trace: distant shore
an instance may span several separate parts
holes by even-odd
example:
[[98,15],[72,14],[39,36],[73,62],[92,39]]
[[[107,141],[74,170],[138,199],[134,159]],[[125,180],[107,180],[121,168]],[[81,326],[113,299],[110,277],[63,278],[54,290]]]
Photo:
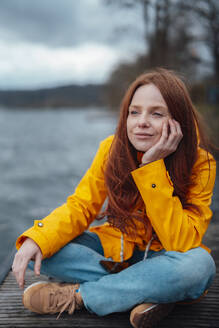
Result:
[[51,88],[47,88],[34,90],[10,90],[0,91],[0,107],[5,107],[9,109],[22,108],[22,109],[39,108],[63,108],[61,107],[70,108],[74,108],[94,106],[98,107],[104,105],[104,85],[90,84],[84,86],[78,85],[71,85]]

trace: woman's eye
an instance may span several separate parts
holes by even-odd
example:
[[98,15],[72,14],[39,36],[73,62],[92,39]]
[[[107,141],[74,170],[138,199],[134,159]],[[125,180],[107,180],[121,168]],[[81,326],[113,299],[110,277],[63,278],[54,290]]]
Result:
[[163,117],[163,114],[159,112],[154,112],[153,115],[156,116]]
[[135,115],[139,113],[135,110],[131,110],[129,113],[132,115]]

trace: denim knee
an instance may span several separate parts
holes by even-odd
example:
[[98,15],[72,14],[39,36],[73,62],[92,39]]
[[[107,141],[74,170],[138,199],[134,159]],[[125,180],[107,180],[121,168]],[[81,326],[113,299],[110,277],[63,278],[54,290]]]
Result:
[[172,251],[166,252],[165,255],[168,256],[170,260],[175,260],[174,269],[176,276],[180,281],[179,283],[184,285],[184,286],[188,291],[188,298],[197,298],[201,296],[205,290],[209,288],[215,276],[216,272],[216,268],[215,263],[212,257],[205,249],[199,247],[190,250],[184,253]]

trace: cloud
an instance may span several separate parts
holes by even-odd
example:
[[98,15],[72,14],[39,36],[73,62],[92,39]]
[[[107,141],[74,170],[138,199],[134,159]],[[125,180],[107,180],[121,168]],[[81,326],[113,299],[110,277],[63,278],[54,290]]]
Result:
[[[45,0],[47,1],[10,0],[12,1],[2,0],[0,4],[0,17],[1,39],[8,39],[13,41],[17,40],[35,43],[45,43],[50,46],[61,45],[63,46],[68,44],[72,46],[72,39],[72,35],[76,36],[75,27],[77,19],[77,11],[79,10],[78,6],[74,6],[75,2],[69,1]],[[76,37],[75,37],[73,41],[76,42]],[[65,5],[61,5],[63,1]]]
[[[122,60],[131,60],[144,49],[143,34],[143,24],[140,18],[142,14],[125,10],[118,11],[118,7],[104,5],[104,0],[82,0],[78,1],[66,0],[39,0],[35,1],[25,0],[0,0],[0,71],[1,77],[0,88],[23,88],[58,84],[66,82],[76,82],[80,83],[93,82],[104,82],[115,64]],[[129,25],[129,31],[125,30]]]
[[69,83],[78,83],[82,84],[91,83],[100,83],[104,82],[110,71],[117,61],[120,55],[116,50],[105,45],[89,43],[73,48],[66,48],[62,47],[53,49],[38,45],[29,47],[29,44],[21,43],[8,46],[0,41],[0,70],[1,74],[0,87],[2,89],[27,88],[31,89],[43,86],[61,85]]
[[[82,0],[78,1],[66,0],[40,0],[36,1],[24,0],[1,0],[0,5],[0,35],[2,40],[20,40],[24,42],[41,43],[51,47],[57,47],[61,46],[68,47],[72,47],[84,42],[89,39],[95,42],[106,43],[111,43],[119,39],[114,32],[115,29],[124,27],[127,23],[128,14],[130,17],[130,12],[126,12],[120,11],[112,6],[105,6],[103,0]],[[132,22],[136,27],[136,21]]]

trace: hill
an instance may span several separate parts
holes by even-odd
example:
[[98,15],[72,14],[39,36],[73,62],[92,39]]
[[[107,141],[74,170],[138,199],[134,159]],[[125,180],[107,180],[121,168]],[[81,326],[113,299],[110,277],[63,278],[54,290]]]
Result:
[[103,98],[104,86],[102,85],[95,85],[90,84],[83,86],[75,85],[71,85],[59,87],[51,88],[47,88],[35,90],[19,90],[0,91],[0,106],[11,108],[20,108],[18,107],[27,108],[52,107],[79,107],[96,106],[100,106],[104,105],[104,96]]

